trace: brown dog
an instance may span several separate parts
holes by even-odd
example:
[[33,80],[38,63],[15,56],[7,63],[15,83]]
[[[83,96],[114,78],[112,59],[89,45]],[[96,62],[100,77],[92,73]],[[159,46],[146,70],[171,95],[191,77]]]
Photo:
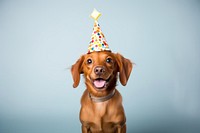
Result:
[[119,92],[115,88],[117,80],[118,74],[119,71],[119,78],[122,85],[126,86],[130,74],[132,70],[132,65],[131,61],[125,58],[119,54],[115,54],[111,52],[102,51],[100,52],[94,52],[81,56],[79,60],[72,66],[71,71],[74,82],[73,86],[75,89],[78,85],[80,80],[80,74],[84,74],[85,79],[86,89],[81,99],[80,120],[82,124],[82,132],[85,133],[126,133],[126,119],[124,110],[122,104],[122,98]]

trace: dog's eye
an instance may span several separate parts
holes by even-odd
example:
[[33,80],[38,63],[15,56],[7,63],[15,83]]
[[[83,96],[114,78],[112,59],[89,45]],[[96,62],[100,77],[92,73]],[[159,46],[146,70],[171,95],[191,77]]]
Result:
[[112,59],[111,58],[107,58],[106,61],[107,63],[111,63],[112,61]]
[[91,64],[92,62],[91,58],[90,60],[89,58],[87,61],[87,64]]

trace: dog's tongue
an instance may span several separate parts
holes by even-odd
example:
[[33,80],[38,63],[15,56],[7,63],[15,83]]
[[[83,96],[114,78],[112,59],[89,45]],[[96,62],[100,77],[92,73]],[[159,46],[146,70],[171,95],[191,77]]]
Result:
[[98,88],[100,88],[104,87],[104,86],[106,82],[105,80],[99,79],[94,81],[94,85]]

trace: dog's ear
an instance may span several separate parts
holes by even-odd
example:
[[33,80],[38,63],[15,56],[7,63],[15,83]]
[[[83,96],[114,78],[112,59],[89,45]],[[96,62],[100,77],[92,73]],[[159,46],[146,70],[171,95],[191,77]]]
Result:
[[73,79],[74,82],[73,87],[75,88],[79,85],[80,79],[80,74],[84,73],[83,72],[82,65],[84,60],[84,56],[82,55],[77,61],[74,65],[73,64],[71,68],[71,72]]
[[126,85],[129,78],[130,74],[132,70],[133,65],[132,64],[130,60],[125,58],[121,55],[118,53],[116,55],[116,60],[118,65],[118,69],[120,81],[123,86],[124,86]]

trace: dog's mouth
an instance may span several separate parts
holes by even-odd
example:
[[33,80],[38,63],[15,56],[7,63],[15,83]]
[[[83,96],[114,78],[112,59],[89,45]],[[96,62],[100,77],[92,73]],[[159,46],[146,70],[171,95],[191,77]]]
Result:
[[109,83],[110,78],[106,79],[106,80],[102,78],[97,78],[93,80],[92,79],[93,85],[96,89],[102,89],[107,88],[107,87]]

